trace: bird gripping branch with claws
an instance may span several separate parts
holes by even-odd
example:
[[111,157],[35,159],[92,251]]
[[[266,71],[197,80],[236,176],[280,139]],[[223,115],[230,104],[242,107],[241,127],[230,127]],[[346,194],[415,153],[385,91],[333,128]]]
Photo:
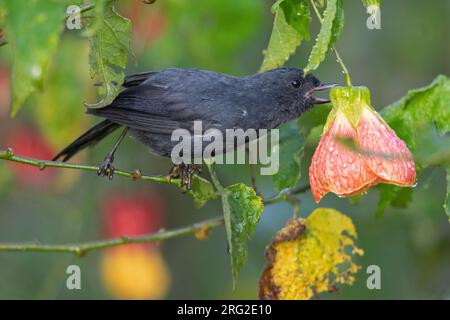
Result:
[[[148,72],[127,76],[122,85],[124,89],[109,105],[101,108],[87,108],[88,113],[105,119],[86,132],[56,155],[53,160],[61,159],[66,161],[83,149],[98,142],[119,128],[124,128],[122,133],[100,166],[98,174],[112,179],[114,172],[113,160],[120,143],[129,134],[150,148],[151,152],[164,157],[170,157],[172,148],[177,143],[171,140],[172,132],[177,129],[185,129],[192,133],[194,121],[202,121],[204,130],[217,129],[223,132],[227,129],[273,129],[290,120],[297,118],[316,104],[328,103],[328,99],[314,97],[313,92],[330,88],[333,84],[323,84],[313,75],[304,75],[302,70],[294,68],[280,68],[243,77],[236,77],[219,73],[194,69],[172,68],[157,72]],[[198,174],[198,169],[195,165],[182,163],[173,167],[170,172],[171,178],[180,178],[182,186],[190,190],[192,174]]]

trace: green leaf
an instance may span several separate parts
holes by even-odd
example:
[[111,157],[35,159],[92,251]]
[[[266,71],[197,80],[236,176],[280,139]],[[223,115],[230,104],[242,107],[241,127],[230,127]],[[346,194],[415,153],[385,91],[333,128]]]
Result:
[[233,281],[233,287],[234,289],[239,272],[245,263],[247,258],[247,240],[252,237],[257,224],[264,207],[262,199],[257,195],[253,189],[241,183],[227,187],[223,190],[222,197],[225,225],[228,239],[229,251],[231,257],[231,261]]
[[94,8],[88,12],[82,14],[82,18],[85,22],[83,26],[83,36],[87,37],[91,37],[95,35],[102,27],[103,22],[106,11],[107,2],[111,0],[96,0]]
[[216,199],[218,195],[213,186],[209,181],[202,178],[198,176],[194,176],[192,180],[192,187],[189,193],[193,196],[195,203],[196,207],[199,208],[203,206],[207,201],[211,200]]
[[377,208],[375,212],[375,217],[378,219],[382,217],[384,213],[384,212],[399,190],[399,188],[392,185],[384,184],[378,186],[379,191],[380,195],[379,196],[379,200]]
[[291,26],[300,34],[302,38],[308,41],[309,39],[309,24],[311,19],[310,12],[307,0],[285,0],[280,3],[280,8],[283,10],[286,21]]
[[[259,72],[262,72],[282,66],[295,51],[303,39],[309,39],[308,28],[310,20],[309,10],[305,0],[300,0],[300,5],[295,9],[292,1],[286,1],[288,0],[282,2],[276,10],[272,33],[269,42],[267,49],[264,52],[264,59]],[[279,10],[282,5],[285,9]],[[286,16],[286,12],[288,12],[288,16]],[[295,18],[291,16],[295,14]],[[298,12],[300,15],[296,16]],[[293,24],[291,25],[288,21],[289,21]]]
[[355,206],[359,206],[361,202],[362,198],[362,196],[360,195],[356,195],[348,197],[349,202],[353,205]]
[[[130,49],[130,37],[131,25],[130,20],[119,15],[112,4],[108,3],[105,8],[100,26],[94,28],[95,34],[89,38],[90,46],[90,73],[95,82],[100,84],[99,89],[99,93],[101,100],[97,105],[107,105],[114,99],[119,90],[124,78],[124,71],[127,61],[127,54]],[[92,28],[92,23],[87,26]]]
[[5,9],[6,13],[4,24],[5,31],[5,36],[11,48],[13,55],[12,86],[12,108],[11,113],[13,117],[20,109],[30,95],[37,89],[41,89],[48,70],[49,65],[56,50],[62,30],[64,26],[64,11],[65,7],[63,3],[59,1],[39,1],[35,0],[23,1],[3,1],[0,2],[1,7]]
[[[1,31],[4,27],[4,23],[6,12],[5,13],[5,9],[2,5],[2,7],[0,7],[0,29]],[[0,38],[2,38],[2,32],[0,32]],[[1,0],[0,3],[1,4],[2,4]]]
[[304,143],[306,149],[311,148],[315,149],[320,140],[320,138],[323,132],[323,127],[327,119],[329,113],[331,109],[331,104],[324,104],[326,105],[317,106],[311,109],[307,112],[302,115],[298,120],[299,127],[302,134],[306,138]]
[[383,117],[389,124],[408,145],[408,146],[414,153],[416,145],[416,142],[422,133],[420,129],[424,129],[430,124],[434,124],[440,134],[443,135],[450,131],[450,79],[443,75],[439,75],[431,84],[425,87],[409,91],[405,97],[383,109],[381,113]]
[[274,15],[275,14],[279,7],[281,3],[285,1],[286,0],[278,0],[272,5],[271,10],[271,11]]
[[321,9],[325,8],[326,2],[328,0],[313,0],[317,7],[319,7]]
[[87,85],[89,81],[88,70],[88,64],[81,64],[74,69],[73,62],[80,58],[81,61],[88,56],[88,45],[84,38],[69,38],[63,37],[57,53],[55,54],[52,65],[49,71],[47,79],[51,86],[49,89],[37,94],[36,104],[33,110],[37,125],[47,141],[51,142],[52,145],[59,148],[66,146],[68,141],[70,141],[84,131],[89,124],[89,118],[84,115],[83,108],[83,98],[87,96],[90,89]]
[[394,199],[392,200],[391,205],[396,208],[406,208],[412,199],[413,188],[400,188],[396,195]]
[[[443,136],[450,131],[450,80],[447,76],[440,75],[429,85],[425,87],[408,91],[406,96],[382,110],[381,114],[386,121],[396,132],[399,137],[405,141],[415,158],[417,170],[419,171],[425,168],[431,163],[435,165],[446,165],[448,162],[448,157],[441,157],[440,161],[431,161],[431,158],[436,154],[435,150],[430,151],[431,146],[436,139],[435,134],[439,133],[445,141],[436,147],[447,148],[450,142],[449,136]],[[377,211],[375,216],[381,216],[388,205],[391,204],[395,205],[396,201],[402,203],[403,207],[407,203],[409,198],[408,194],[403,194],[402,188],[393,186],[380,185],[380,199]],[[403,196],[404,198],[400,200],[398,197]]]
[[298,120],[299,127],[303,135],[308,136],[311,130],[316,127],[320,125],[324,125],[327,119],[328,115],[332,108],[331,104],[326,104],[322,105],[319,105],[312,108],[302,115]]
[[367,8],[374,5],[375,6],[380,7],[381,1],[382,0],[362,0],[363,5]]
[[[323,61],[328,50],[332,45],[332,31],[337,12],[337,0],[328,0],[327,3],[326,9],[325,9],[322,21],[322,25],[315,44],[312,49],[309,58],[307,66],[305,68],[305,74],[315,70],[320,64]],[[336,29],[338,29],[341,22],[336,22]],[[343,14],[342,17],[343,20]]]
[[336,13],[335,17],[333,21],[331,32],[331,38],[328,46],[328,50],[330,49],[340,36],[343,30],[345,21],[343,2],[343,0],[337,0],[336,5]]
[[280,127],[280,142],[278,147],[272,151],[279,154],[279,170],[277,174],[272,177],[275,184],[275,188],[279,191],[288,188],[295,187],[301,176],[301,162],[304,155],[304,149],[310,136],[312,130],[324,124],[331,109],[331,105],[327,104],[322,106],[313,108],[304,114],[298,120],[289,122]]
[[384,213],[385,209],[390,205],[396,208],[404,208],[408,205],[412,198],[413,189],[409,188],[402,188],[397,186],[386,184],[382,184],[378,186],[380,194],[378,206],[375,212],[375,218],[381,218]]
[[[235,62],[239,60],[246,45],[261,34],[261,26],[265,17],[266,1],[218,1],[204,0],[186,1],[172,0],[170,1],[158,1],[165,18],[164,36],[154,40],[151,46],[148,46],[145,52],[145,61],[149,62],[157,60],[161,67],[170,67],[176,65],[186,65],[187,62],[203,69],[209,69],[224,72],[232,70],[236,67]],[[183,40],[183,47],[180,51],[180,36]],[[152,15],[146,15],[147,19]]]
[[291,188],[295,187],[301,176],[300,163],[303,156],[303,148],[305,140],[304,136],[301,133],[297,121],[292,121],[285,124],[280,127],[280,136],[279,145],[271,151],[275,153],[275,158],[278,153],[279,165],[279,169],[278,173],[272,176],[275,184],[275,188],[279,191],[287,188]]

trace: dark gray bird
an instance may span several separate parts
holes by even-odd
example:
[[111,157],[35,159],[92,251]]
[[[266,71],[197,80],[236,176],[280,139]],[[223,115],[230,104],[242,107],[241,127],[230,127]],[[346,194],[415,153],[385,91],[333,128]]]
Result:
[[[100,167],[98,174],[112,178],[114,154],[118,146],[128,132],[150,148],[151,152],[169,158],[174,143],[171,139],[172,131],[181,128],[192,132],[194,120],[201,120],[204,131],[214,128],[224,132],[227,129],[272,129],[288,121],[296,118],[316,104],[329,102],[328,99],[312,97],[312,92],[329,88],[334,85],[324,85],[313,75],[304,76],[303,71],[295,68],[280,68],[243,77],[236,77],[219,73],[194,69],[184,69],[172,68],[163,71],[142,73],[126,77],[123,85],[124,89],[109,106],[98,108],[89,108],[86,112],[106,119],[85,133],[55,156],[54,160],[61,158],[66,161],[81,150],[101,140],[120,127],[125,127],[124,131]],[[189,166],[183,166],[180,174],[181,180],[190,182],[190,175],[195,171]]]

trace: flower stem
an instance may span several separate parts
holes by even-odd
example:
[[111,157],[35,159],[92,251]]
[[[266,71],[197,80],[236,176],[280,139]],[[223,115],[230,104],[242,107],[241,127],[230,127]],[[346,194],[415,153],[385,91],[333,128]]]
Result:
[[[340,65],[342,69],[342,73],[343,73],[346,79],[346,85],[348,86],[352,86],[352,84],[349,72],[340,55],[334,45],[331,49],[334,53],[336,57],[336,60]],[[321,15],[316,5],[313,0],[310,0],[311,5],[320,24],[322,24],[323,20]]]

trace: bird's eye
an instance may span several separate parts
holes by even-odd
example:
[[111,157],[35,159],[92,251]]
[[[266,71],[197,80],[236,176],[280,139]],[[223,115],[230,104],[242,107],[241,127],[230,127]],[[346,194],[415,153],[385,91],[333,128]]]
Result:
[[300,81],[296,80],[295,80],[291,82],[291,86],[295,88],[299,88],[300,86]]

